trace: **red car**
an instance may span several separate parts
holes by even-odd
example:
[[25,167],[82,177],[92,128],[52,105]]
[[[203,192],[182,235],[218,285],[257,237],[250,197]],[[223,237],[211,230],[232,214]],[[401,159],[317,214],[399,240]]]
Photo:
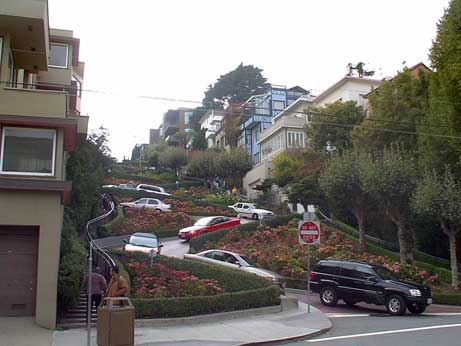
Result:
[[184,228],[179,231],[178,236],[180,239],[189,240],[192,238],[204,233],[213,232],[221,229],[228,228],[235,226],[240,225],[240,220],[236,218],[231,218],[224,216],[213,216],[199,219],[193,226],[188,227]]

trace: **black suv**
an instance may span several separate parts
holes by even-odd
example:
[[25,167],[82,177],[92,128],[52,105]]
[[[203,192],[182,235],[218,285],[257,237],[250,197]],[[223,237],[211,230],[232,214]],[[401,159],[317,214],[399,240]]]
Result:
[[407,308],[412,313],[418,314],[423,312],[428,305],[432,303],[432,297],[430,288],[426,286],[399,280],[397,276],[386,268],[379,265],[371,265],[365,262],[330,260],[323,260],[318,263],[310,274],[311,286],[314,292],[320,293],[320,299],[323,304],[329,306],[335,306],[338,300],[341,299],[347,304],[351,306],[359,302],[363,302],[386,306],[388,312],[393,315],[400,315],[404,314]]

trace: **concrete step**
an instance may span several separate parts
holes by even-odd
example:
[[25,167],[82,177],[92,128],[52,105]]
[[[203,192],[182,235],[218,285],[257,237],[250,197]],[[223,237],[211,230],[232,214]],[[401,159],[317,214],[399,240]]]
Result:
[[[59,327],[63,329],[79,329],[84,328],[86,327],[86,323],[59,323],[58,326]],[[92,327],[96,327],[96,323],[92,323],[91,325]]]

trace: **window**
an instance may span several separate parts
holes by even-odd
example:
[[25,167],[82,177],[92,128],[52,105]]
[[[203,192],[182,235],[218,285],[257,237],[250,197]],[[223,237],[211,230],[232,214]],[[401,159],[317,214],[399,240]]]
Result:
[[78,97],[81,97],[82,85],[81,81],[73,75],[72,76],[72,81],[74,81],[75,82],[76,90],[77,88],[76,93]]
[[66,44],[60,44],[52,43],[51,45],[49,62],[49,66],[52,67],[63,68],[67,68],[68,66],[68,45]]
[[150,199],[148,202],[148,204],[153,205],[157,205],[158,203],[158,201],[154,199]]
[[285,109],[285,102],[283,101],[273,101],[273,108],[274,110],[278,110],[280,111]]
[[56,130],[46,129],[20,128],[10,127],[4,127],[2,135],[2,149],[0,165],[2,174],[44,175],[49,176],[54,175],[56,138]]
[[3,49],[3,37],[0,37],[0,65],[2,61]]
[[186,125],[191,123],[192,122],[193,112],[185,112],[185,123]]
[[141,199],[138,201],[134,203],[138,204],[146,204],[147,200],[145,199]]
[[288,132],[288,147],[299,147],[303,148],[304,146],[304,134],[299,132]]

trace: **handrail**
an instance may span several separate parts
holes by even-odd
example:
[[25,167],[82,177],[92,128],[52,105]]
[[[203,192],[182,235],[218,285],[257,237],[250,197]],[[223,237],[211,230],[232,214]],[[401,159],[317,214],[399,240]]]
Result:
[[106,218],[115,212],[115,203],[112,201],[110,201],[110,205],[111,207],[110,211],[93,219],[90,220],[86,225],[86,236],[89,243],[89,246],[92,247],[95,252],[102,257],[107,264],[112,267],[116,266],[115,265],[115,262],[106,251],[96,244],[91,234],[90,230],[90,226]]
[[[317,211],[323,219],[322,221],[325,221],[339,228],[345,232],[354,235],[359,235],[359,231],[352,227],[338,220],[334,220],[330,218],[325,215],[318,209]],[[365,235],[365,238],[370,241],[388,248],[391,251],[398,252],[400,248],[398,244],[392,243],[369,235]],[[434,256],[418,250],[415,250],[415,254],[417,254],[421,259],[424,258],[434,261],[450,266],[450,261],[446,259]]]
[[115,210],[115,204],[112,199],[110,202],[110,211],[91,220],[86,224],[86,234],[89,245],[88,273],[87,288],[87,346],[91,346],[91,319],[92,301],[91,297],[92,287],[92,282],[91,278],[92,274],[93,256],[93,251],[101,257],[111,268],[115,268],[115,261],[111,258],[109,254],[95,243],[90,231],[90,226],[106,218],[112,214]]

